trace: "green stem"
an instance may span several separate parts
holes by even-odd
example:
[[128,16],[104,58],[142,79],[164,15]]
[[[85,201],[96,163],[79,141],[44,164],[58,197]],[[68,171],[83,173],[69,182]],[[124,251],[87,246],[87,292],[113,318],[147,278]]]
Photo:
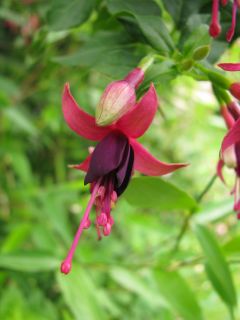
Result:
[[[184,236],[186,232],[189,225],[189,223],[196,210],[195,207],[186,217],[183,222],[182,226],[179,233],[176,238],[175,244],[173,249],[173,253],[177,251]],[[202,191],[201,191],[199,195],[196,196],[196,200],[198,204],[200,204],[203,198],[211,188],[215,181],[218,175],[214,174],[209,181]]]

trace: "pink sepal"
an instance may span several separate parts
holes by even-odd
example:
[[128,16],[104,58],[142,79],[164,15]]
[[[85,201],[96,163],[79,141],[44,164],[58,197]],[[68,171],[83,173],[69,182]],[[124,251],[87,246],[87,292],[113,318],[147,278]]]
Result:
[[234,144],[235,144],[240,141],[240,117],[235,123],[234,125],[228,132],[225,136],[222,143],[221,150],[222,155],[224,151],[229,147]]
[[134,108],[127,113],[116,123],[116,127],[122,131],[128,136],[133,138],[137,138],[143,135],[150,125],[153,119],[157,109],[158,103],[157,95],[153,84],[152,83],[149,89],[142,98],[140,102],[135,105]]
[[90,140],[95,141],[101,140],[104,136],[110,132],[110,127],[98,127],[95,122],[95,118],[84,111],[80,108],[76,102],[71,94],[69,84],[65,84],[62,100],[63,115],[69,127],[79,135],[85,138]]
[[88,171],[91,158],[91,153],[82,163],[74,165],[68,165],[68,167],[79,170],[86,172]]
[[222,173],[222,170],[224,166],[224,163],[222,159],[219,159],[218,163],[217,164],[217,174],[218,176],[225,185],[225,180]]
[[146,149],[144,149],[142,145],[135,140],[131,138],[130,143],[134,150],[134,169],[146,175],[155,176],[159,176],[167,174],[172,172],[180,168],[187,166],[189,164],[183,163],[168,163],[162,162],[157,159],[150,154]]
[[227,71],[233,72],[236,71],[240,71],[240,63],[222,63],[218,64],[218,66],[219,67],[224,70]]

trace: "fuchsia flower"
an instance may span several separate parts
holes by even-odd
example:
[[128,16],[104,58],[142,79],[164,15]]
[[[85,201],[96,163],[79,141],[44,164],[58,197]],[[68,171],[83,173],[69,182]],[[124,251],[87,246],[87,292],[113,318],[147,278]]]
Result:
[[[209,30],[210,35],[215,38],[216,37],[221,33],[221,27],[219,23],[219,16],[218,18],[219,12],[219,0],[212,0],[212,17],[210,25]],[[229,43],[232,39],[235,31],[236,25],[236,20],[237,10],[239,6],[240,8],[240,1],[238,0],[233,0],[232,13],[232,20],[231,25],[228,31],[227,30],[226,38]],[[227,0],[222,0],[221,3],[224,7],[228,2]]]
[[237,218],[240,219],[240,107],[238,103],[233,101],[226,107],[222,107],[222,114],[224,118],[226,124],[229,129],[223,140],[220,153],[220,159],[218,163],[217,170],[217,174],[224,183],[224,178],[222,173],[222,169],[224,165],[235,170],[236,177],[235,184],[233,191],[235,200],[234,201],[234,209],[237,214]]
[[[91,184],[90,192],[91,196],[85,212],[81,221],[68,255],[61,265],[61,271],[66,274],[70,272],[73,255],[82,232],[84,228],[88,228],[91,224],[89,216],[92,207],[95,205],[96,213],[95,226],[100,240],[102,234],[106,236],[110,234],[114,222],[111,211],[118,198],[125,190],[130,180],[133,170],[137,170],[145,175],[158,176],[170,173],[187,165],[182,163],[170,164],[161,162],[152,156],[136,139],[143,135],[150,125],[153,119],[157,109],[158,101],[153,83],[138,103],[136,101],[135,94],[135,90],[143,80],[143,72],[140,68],[136,68],[121,81],[116,81],[109,85],[103,94],[98,106],[103,112],[106,105],[111,117],[116,121],[106,126],[99,126],[94,117],[88,114],[79,107],[70,93],[70,89],[68,84],[65,85],[62,101],[64,118],[71,129],[84,138],[99,142],[92,153],[80,164],[71,166],[75,168],[86,172],[84,183]],[[124,115],[117,105],[119,105],[126,110]],[[113,110],[108,108],[112,104]],[[109,120],[107,113],[105,119]],[[125,96],[121,93],[125,91]],[[97,114],[101,113],[98,109]]]

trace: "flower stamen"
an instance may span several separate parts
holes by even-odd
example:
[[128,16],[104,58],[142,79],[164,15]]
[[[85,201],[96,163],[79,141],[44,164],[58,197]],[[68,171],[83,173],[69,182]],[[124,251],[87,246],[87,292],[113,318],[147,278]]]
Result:
[[85,227],[89,219],[89,215],[92,207],[94,203],[101,180],[100,178],[99,180],[95,185],[92,192],[91,197],[88,204],[85,212],[83,217],[81,221],[78,229],[75,235],[73,242],[71,246],[68,254],[65,260],[62,262],[61,267],[61,272],[65,274],[67,274],[70,272],[72,263],[72,259],[78,243],[83,230]]

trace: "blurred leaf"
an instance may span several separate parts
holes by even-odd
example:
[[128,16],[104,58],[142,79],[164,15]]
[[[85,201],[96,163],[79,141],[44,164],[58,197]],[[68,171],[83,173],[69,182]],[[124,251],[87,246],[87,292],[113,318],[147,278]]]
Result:
[[161,11],[159,6],[157,5],[155,1],[151,0],[127,0],[129,1],[121,0],[107,0],[107,5],[109,10],[112,14],[129,13],[127,14],[138,15],[152,15],[159,16],[161,15]]
[[95,5],[96,0],[87,0],[89,1],[81,0],[69,0],[67,1],[63,0],[59,0],[54,2],[48,14],[48,22],[50,29],[54,31],[65,30],[69,28],[77,26],[81,24],[87,20],[91,13]]
[[209,2],[208,0],[197,0],[193,1],[177,0],[163,0],[163,2],[166,8],[174,20],[177,25],[181,28],[185,26],[185,23],[188,18],[195,13],[205,4]]
[[155,277],[158,285],[159,291],[162,295],[175,311],[177,313],[185,320],[198,320],[203,319],[201,310],[196,299],[194,294],[188,286],[184,279],[176,272],[166,272],[159,270],[155,270]]
[[[194,199],[184,191],[180,189],[174,185],[160,178],[144,177],[133,178],[128,188],[124,194],[125,199],[131,204],[138,207],[149,208],[157,208],[161,210],[189,209],[193,208],[197,205]],[[143,198],[142,193],[144,189],[144,196]]]
[[23,185],[29,185],[33,186],[34,184],[34,180],[29,161],[25,154],[19,152],[15,152],[13,151],[11,155],[11,159],[13,167],[13,169],[16,173],[20,179]]
[[209,45],[211,39],[209,35],[209,30],[208,32],[209,27],[206,25],[202,25],[198,26],[192,31],[190,35],[184,43],[183,52],[184,56],[187,57],[192,57],[194,50],[204,45]]
[[198,223],[205,224],[212,222],[217,221],[225,217],[231,213],[232,213],[233,209],[233,200],[231,199],[221,200],[223,201],[213,202],[209,202],[205,204],[200,207],[198,212],[194,215],[193,220]]
[[154,1],[150,0],[143,0],[139,1],[135,0],[128,1],[118,0],[109,0],[107,1],[109,9],[112,14],[124,15],[129,14],[134,17],[142,32],[148,41],[150,45],[157,50],[162,53],[166,53],[173,49],[174,49],[174,44],[169,33],[169,32],[160,16],[161,16],[161,12],[160,8]]
[[196,225],[194,229],[197,237],[205,254],[206,258],[206,271],[210,281],[215,289],[219,295],[227,305],[231,307],[235,307],[237,302],[236,294],[231,274],[228,265],[216,240],[213,235],[205,226],[201,225]]
[[240,236],[238,235],[233,235],[233,238],[229,239],[222,247],[222,249],[225,255],[228,256],[234,254],[239,255],[240,251]]
[[129,45],[128,36],[122,32],[111,32],[100,32],[96,33],[93,37],[89,37],[81,47],[80,50],[70,55],[63,57],[56,57],[52,60],[63,65],[72,66],[79,66],[84,67],[95,68],[101,72],[109,75],[114,78],[122,77],[132,68],[139,62],[141,56],[136,56],[132,50],[133,44]]
[[17,271],[28,272],[36,272],[49,271],[54,270],[59,267],[60,263],[60,261],[56,258],[52,256],[47,255],[41,252],[37,252],[36,250],[33,252],[28,252],[5,254],[0,254],[0,267],[9,269]]
[[32,136],[36,136],[38,133],[37,129],[28,115],[27,115],[21,110],[15,107],[9,107],[4,109],[4,114],[15,128],[24,132],[31,135]]
[[170,35],[164,23],[160,17],[152,16],[144,16],[136,15],[136,19],[143,33],[148,40],[152,47],[156,49],[160,53],[168,53],[169,51],[174,49],[174,45]]
[[89,320],[97,320],[108,319],[103,309],[99,302],[98,292],[92,280],[86,271],[78,266],[74,265],[71,272],[68,276],[62,275],[64,274],[57,273],[57,280],[62,292],[66,302],[70,308],[73,313],[76,320],[88,319]]
[[23,243],[24,240],[29,236],[31,229],[31,225],[26,223],[23,223],[22,221],[22,223],[15,227],[11,228],[9,234],[7,235],[2,243],[0,251],[2,252],[0,253],[5,253],[13,251],[21,247]]
[[135,272],[122,268],[118,267],[113,267],[115,268],[111,268],[110,273],[111,277],[122,286],[126,289],[137,294],[138,295],[150,305],[154,307],[161,306],[166,306],[165,302],[162,298],[153,288],[149,288],[149,287],[146,282],[142,279],[142,277]]

